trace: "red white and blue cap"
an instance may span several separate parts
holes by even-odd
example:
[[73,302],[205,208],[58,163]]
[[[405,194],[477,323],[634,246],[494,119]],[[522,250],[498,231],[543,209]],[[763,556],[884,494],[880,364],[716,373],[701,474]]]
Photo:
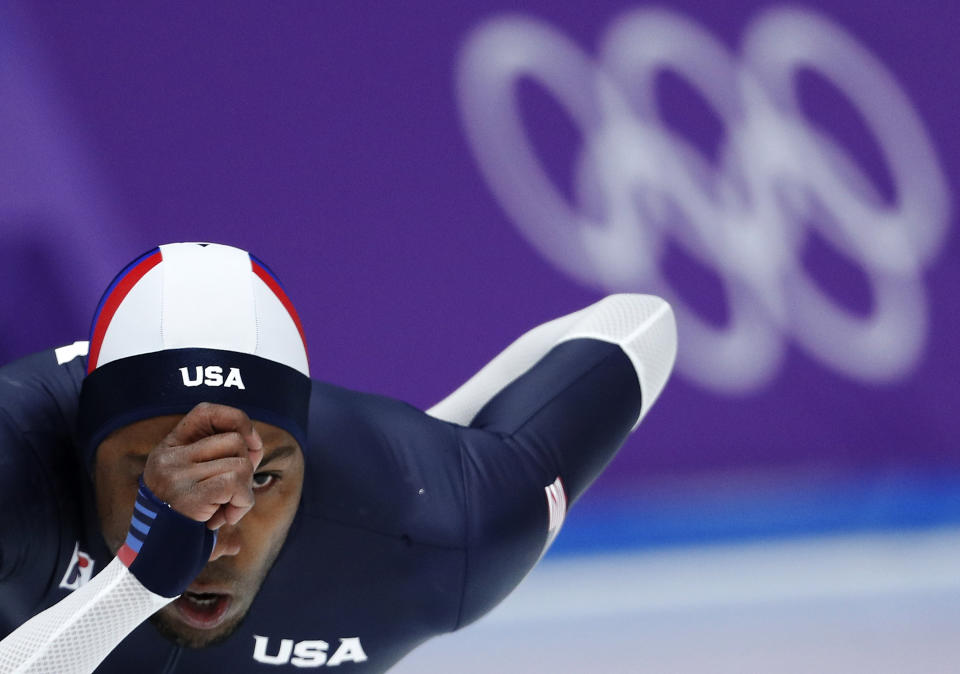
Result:
[[247,252],[230,246],[210,243],[175,243],[160,246],[142,255],[126,266],[108,287],[99,304],[92,323],[87,373],[80,396],[80,438],[90,462],[99,443],[113,430],[142,419],[160,415],[185,413],[202,400],[242,408],[250,417],[285,428],[305,447],[310,386],[308,356],[301,321],[281,284],[268,267]]

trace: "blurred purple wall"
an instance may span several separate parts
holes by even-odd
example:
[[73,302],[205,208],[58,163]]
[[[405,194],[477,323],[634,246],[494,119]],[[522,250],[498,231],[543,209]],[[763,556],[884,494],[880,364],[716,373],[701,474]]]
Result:
[[960,11],[944,2],[919,10],[897,2],[807,3],[790,12],[762,2],[705,3],[673,0],[658,12],[623,2],[516,3],[243,2],[178,5],[112,2],[7,4],[0,8],[0,263],[3,360],[84,337],[98,294],[120,266],[149,247],[171,240],[212,240],[249,248],[277,270],[304,319],[315,377],[429,406],[457,386],[520,332],[614,291],[654,292],[671,298],[680,316],[681,357],[675,377],[651,415],[604,477],[599,493],[634,494],[705,477],[735,490],[863,477],[960,474],[957,336],[960,271],[953,200],[960,171],[956,28]]

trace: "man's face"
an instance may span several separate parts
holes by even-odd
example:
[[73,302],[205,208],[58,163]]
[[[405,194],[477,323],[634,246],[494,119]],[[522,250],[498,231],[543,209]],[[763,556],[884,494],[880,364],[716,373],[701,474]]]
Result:
[[[164,635],[183,646],[198,648],[220,642],[228,637],[241,623],[283,544],[298,507],[304,477],[304,461],[299,445],[290,434],[280,428],[261,422],[253,422],[264,444],[264,454],[253,480],[256,505],[235,525],[221,527],[209,562],[183,595],[153,616],[152,621]],[[104,539],[114,555],[125,540],[133,511],[139,476],[143,471],[148,454],[176,425],[182,416],[164,416],[137,422],[113,432],[99,445],[95,466],[95,486],[99,517]]]

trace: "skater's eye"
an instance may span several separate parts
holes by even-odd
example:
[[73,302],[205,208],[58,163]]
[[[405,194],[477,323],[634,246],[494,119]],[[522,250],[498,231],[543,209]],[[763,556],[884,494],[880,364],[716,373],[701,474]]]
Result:
[[262,472],[254,474],[253,479],[253,489],[257,491],[262,491],[271,487],[279,477],[276,473],[270,472]]

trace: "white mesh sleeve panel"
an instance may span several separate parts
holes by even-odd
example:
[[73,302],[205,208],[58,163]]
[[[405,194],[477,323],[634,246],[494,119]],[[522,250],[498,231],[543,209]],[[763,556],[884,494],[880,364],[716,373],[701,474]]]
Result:
[[630,359],[636,370],[642,393],[642,408],[636,424],[642,420],[664,388],[674,365],[677,351],[677,336],[675,318],[670,305],[661,298],[647,295],[619,294],[606,297],[583,312],[580,319],[560,341],[567,341],[579,338],[590,338],[618,344]]
[[444,399],[429,409],[427,413],[439,419],[467,426],[487,401],[531,367],[548,352],[561,336],[567,332],[576,322],[582,311],[558,318],[533,328],[512,343],[466,382]]
[[557,344],[577,338],[591,338],[619,345],[634,364],[641,387],[643,402],[637,424],[641,421],[664,387],[674,364],[677,347],[676,325],[672,310],[667,302],[655,296],[632,294],[619,294],[610,296],[584,309],[541,325],[526,333],[509,346],[462,386],[426,412],[437,418],[464,425],[469,424],[487,401],[531,367]]
[[22,674],[79,674],[92,672],[122,639],[151,615],[174,599],[159,596],[146,589],[120,561],[116,558],[89,582],[53,606],[30,619],[0,642],[0,672]]

